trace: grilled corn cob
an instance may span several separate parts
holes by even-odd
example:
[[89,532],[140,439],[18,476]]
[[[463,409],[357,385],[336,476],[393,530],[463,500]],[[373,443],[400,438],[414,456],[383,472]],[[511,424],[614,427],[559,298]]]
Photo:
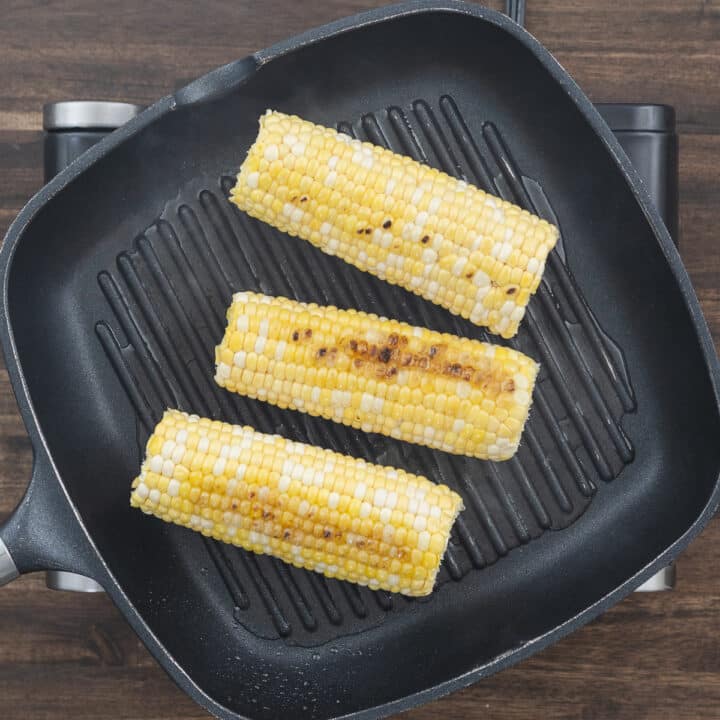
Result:
[[463,507],[461,498],[449,488],[403,471],[371,464],[355,458],[237,426],[168,410],[148,441],[146,455],[131,495],[131,505],[163,520],[194,529],[207,536],[258,553],[270,554],[294,565],[373,588],[417,596],[431,593],[454,521]]
[[440,333],[353,310],[342,310],[246,292],[236,294],[228,311],[228,324],[224,338],[216,350],[216,382],[229,390],[353,426],[366,432],[376,432],[450,452],[498,460],[510,458],[516,451],[529,409],[537,365],[531,358],[511,349]]
[[547,256],[558,239],[556,227],[516,206],[404,156],[295,117],[269,111],[260,118],[260,132],[240,170],[230,199],[245,212],[274,226],[387,281],[403,287],[507,338],[515,335],[529,299],[539,285]]

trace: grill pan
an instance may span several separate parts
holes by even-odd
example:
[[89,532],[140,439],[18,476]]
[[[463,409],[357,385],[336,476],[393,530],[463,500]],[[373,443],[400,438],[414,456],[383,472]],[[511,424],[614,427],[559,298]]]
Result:
[[[100,581],[159,662],[194,699],[221,718],[377,717],[437,697],[517,662],[575,629],[617,602],[679,553],[718,506],[718,365],[711,339],[678,254],[623,151],[591,104],[553,58],[526,31],[496,12],[455,1],[397,5],[325,26],[218,69],[159,102],[89,151],[33,198],[10,228],[2,250],[2,339],[9,372],[34,449],[35,463],[27,495],[0,531],[0,580],[33,570],[69,569]],[[481,329],[237,213],[225,199],[235,171],[256,133],[257,117],[268,107],[293,113],[408,154],[520,204],[559,224],[563,237],[514,344],[543,364],[531,416],[517,458],[499,465],[431,451],[226,394],[212,383],[213,347],[222,335],[224,309],[235,290],[248,289],[376,312],[440,330],[486,339]],[[146,439],[166,404],[423,473],[460,491],[468,508],[455,529],[435,593],[416,601],[331,581],[146,518],[128,507],[129,483],[138,468]]]

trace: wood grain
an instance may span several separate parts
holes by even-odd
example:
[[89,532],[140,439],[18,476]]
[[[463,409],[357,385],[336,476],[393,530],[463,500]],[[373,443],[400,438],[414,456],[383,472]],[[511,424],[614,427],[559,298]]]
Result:
[[[106,98],[148,103],[172,90],[177,83],[292,34],[380,3],[346,0],[336,2],[273,0],[266,3],[175,0],[97,4],[91,0],[52,2],[4,0],[0,34],[0,234],[42,181],[41,104],[57,99]],[[527,662],[475,686],[404,715],[409,719],[535,718],[562,719],[720,718],[720,574],[720,523],[715,520],[679,561],[679,587],[674,593],[633,596],[595,622]],[[598,3],[588,0],[529,0],[527,27],[551,49],[594,101],[661,101],[677,106],[680,131],[681,250],[715,337],[720,339],[720,172],[720,1],[628,0]],[[80,596],[46,591],[41,577],[28,576],[0,590],[0,714],[5,720],[87,718],[199,720],[208,717],[165,677],[104,595]],[[0,520],[21,497],[30,472],[31,450],[18,415],[5,370],[0,365]]]

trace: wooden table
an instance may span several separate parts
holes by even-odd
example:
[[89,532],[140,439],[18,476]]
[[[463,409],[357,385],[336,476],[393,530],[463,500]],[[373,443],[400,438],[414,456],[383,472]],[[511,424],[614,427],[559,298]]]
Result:
[[[0,236],[42,180],[41,104],[53,100],[89,98],[118,99],[148,103],[172,90],[178,78],[189,78],[309,27],[379,4],[371,0],[235,2],[133,1],[111,4],[80,0],[56,2],[5,0],[0,25]],[[406,714],[407,719],[454,718],[538,718],[691,719],[720,717],[720,522],[715,521],[680,559],[676,592],[633,596],[595,622],[527,662],[464,691]],[[526,22],[595,101],[645,101],[671,103],[678,109],[680,136],[681,250],[715,337],[720,338],[720,1],[665,0],[596,2],[592,0],[531,0]],[[199,719],[207,715],[184,696],[155,664],[107,598],[46,591],[42,576],[26,576],[0,591],[0,716],[7,720],[84,718]],[[31,453],[4,368],[0,372],[0,521],[21,497],[30,472]]]

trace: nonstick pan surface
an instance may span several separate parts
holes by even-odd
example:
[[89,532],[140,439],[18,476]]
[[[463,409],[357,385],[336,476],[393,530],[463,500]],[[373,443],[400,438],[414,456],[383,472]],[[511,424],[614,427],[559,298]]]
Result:
[[[224,67],[158,103],[84,156],[37,195],[12,226],[2,251],[4,345],[11,377],[36,451],[34,474],[26,499],[0,533],[20,571],[58,567],[85,573],[101,581],[150,649],[184,689],[218,716],[251,718],[373,716],[399,710],[469,683],[537,651],[618,601],[684,547],[717,507],[718,443],[717,361],[692,288],[666,231],[611,132],[569,77],[532,37],[502,15],[460,2],[404,4],[339,22]],[[543,365],[530,421],[516,460],[495,464],[434,452],[227,394],[212,383],[213,354],[232,292],[245,289],[358,308],[447,331],[485,339],[479,328],[235,212],[226,199],[232,178],[256,133],[258,116],[268,107],[297,114],[415,157],[534,210],[559,224],[563,235],[515,344]],[[370,592],[212,542],[182,528],[167,526],[128,508],[128,494],[150,430],[166,405],[259,428],[424,474],[459,491],[468,506],[456,528],[435,593],[422,601]]]

